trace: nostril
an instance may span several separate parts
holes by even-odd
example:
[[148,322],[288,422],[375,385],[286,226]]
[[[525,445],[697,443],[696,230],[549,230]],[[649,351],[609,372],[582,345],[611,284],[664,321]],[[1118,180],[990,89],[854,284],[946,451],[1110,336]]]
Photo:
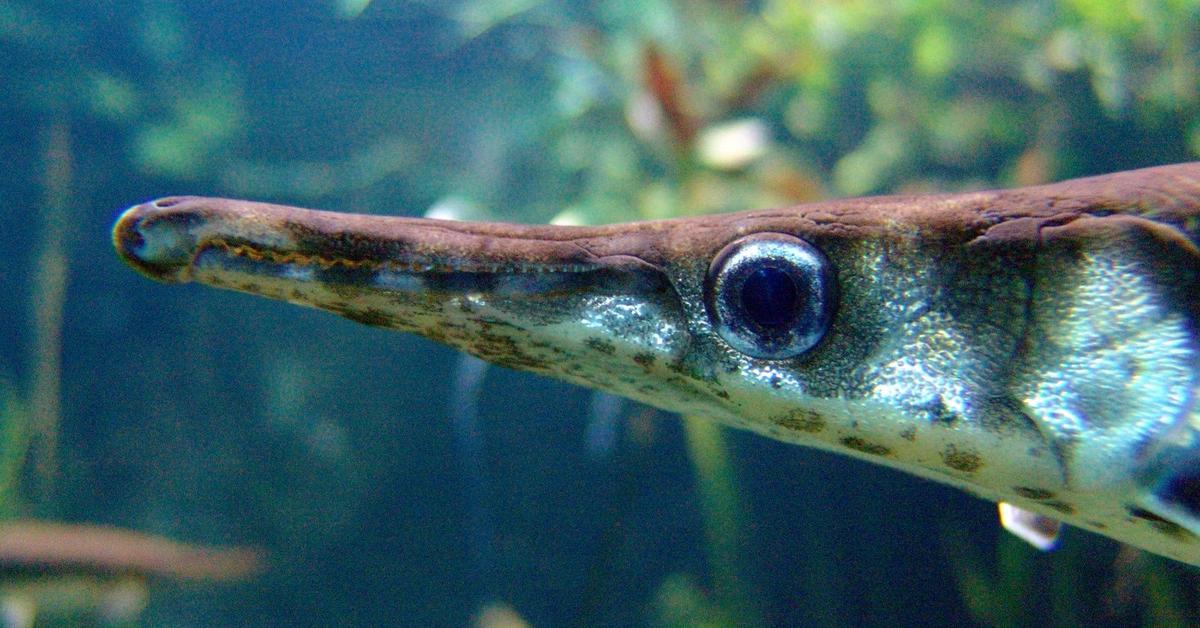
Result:
[[168,197],[154,200],[151,204],[153,207],[161,209],[169,208],[179,204],[183,199],[179,197]]

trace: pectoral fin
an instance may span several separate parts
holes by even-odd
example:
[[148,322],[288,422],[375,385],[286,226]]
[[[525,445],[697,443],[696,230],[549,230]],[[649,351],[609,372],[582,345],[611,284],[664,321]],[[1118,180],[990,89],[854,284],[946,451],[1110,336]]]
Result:
[[1049,551],[1056,546],[1062,526],[1061,522],[1046,516],[1026,510],[1006,502],[999,502],[998,506],[1001,525],[1011,533],[1042,551]]

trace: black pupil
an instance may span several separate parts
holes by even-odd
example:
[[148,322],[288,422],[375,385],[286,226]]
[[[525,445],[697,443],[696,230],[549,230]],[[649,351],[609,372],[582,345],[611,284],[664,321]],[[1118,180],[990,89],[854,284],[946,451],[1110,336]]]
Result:
[[791,323],[795,318],[799,305],[799,290],[791,274],[782,269],[771,266],[762,266],[747,276],[741,288],[741,299],[743,310],[753,322],[762,327],[777,328]]

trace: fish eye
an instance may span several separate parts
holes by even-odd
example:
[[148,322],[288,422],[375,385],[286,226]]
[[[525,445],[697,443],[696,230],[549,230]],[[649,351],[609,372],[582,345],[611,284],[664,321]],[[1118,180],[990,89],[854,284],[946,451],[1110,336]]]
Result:
[[816,346],[828,330],[836,307],[836,284],[831,263],[816,247],[796,237],[778,233],[760,233],[741,238],[724,247],[716,256],[709,269],[705,285],[705,300],[709,315],[718,333],[733,348],[751,357],[765,359],[785,359],[799,356]]

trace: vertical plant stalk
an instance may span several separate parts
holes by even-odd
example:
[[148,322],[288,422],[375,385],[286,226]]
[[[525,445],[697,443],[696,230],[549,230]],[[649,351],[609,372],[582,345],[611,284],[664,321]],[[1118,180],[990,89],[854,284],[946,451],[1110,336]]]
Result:
[[761,610],[740,572],[740,559],[744,545],[743,530],[744,508],[738,496],[737,485],[719,424],[701,418],[686,416],[683,418],[689,454],[695,468],[706,540],[706,547],[716,600],[721,608],[735,618],[740,626],[764,626]]
[[29,406],[34,449],[33,454],[39,496],[45,498],[52,492],[57,469],[58,432],[61,413],[61,332],[69,266],[66,249],[68,226],[67,209],[70,201],[73,172],[73,162],[70,144],[70,131],[65,115],[59,114],[51,123],[44,145],[44,192],[43,225],[35,268],[31,298],[33,309],[32,381]]
[[9,388],[6,382],[0,381],[0,521],[10,519],[24,513],[24,505],[20,491],[21,472],[25,467],[30,443],[30,421],[27,406],[16,390]]

